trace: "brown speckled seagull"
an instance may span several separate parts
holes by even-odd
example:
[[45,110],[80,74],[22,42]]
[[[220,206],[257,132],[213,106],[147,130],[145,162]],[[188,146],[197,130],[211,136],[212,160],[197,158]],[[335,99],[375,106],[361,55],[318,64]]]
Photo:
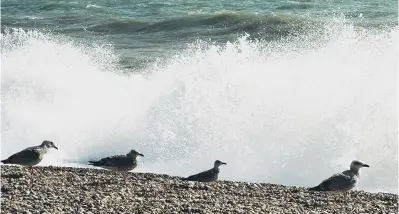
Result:
[[323,181],[317,186],[308,189],[310,190],[319,191],[342,192],[345,192],[350,190],[354,188],[356,185],[359,179],[359,172],[360,168],[365,167],[369,167],[369,165],[368,165],[356,160],[355,160],[351,162],[350,169],[342,172],[343,173],[338,173]]
[[216,181],[218,178],[219,170],[220,172],[219,167],[221,165],[227,165],[227,164],[221,161],[217,160],[214,162],[214,166],[213,168],[203,172],[193,175],[190,176],[186,178],[181,179],[183,180],[190,181],[209,182]]
[[44,140],[41,145],[37,146],[29,147],[19,152],[12,155],[8,158],[4,160],[1,161],[2,163],[7,164],[15,164],[25,166],[34,166],[41,162],[44,156],[48,151],[49,148],[54,148],[58,150],[58,149],[54,144],[52,141],[50,141]]
[[119,155],[103,158],[101,160],[97,161],[89,161],[89,165],[97,166],[106,169],[113,171],[119,171],[119,172],[132,170],[137,167],[138,163],[137,160],[137,156],[141,156],[144,157],[144,155],[140,153],[135,150],[131,150],[128,154],[124,155]]

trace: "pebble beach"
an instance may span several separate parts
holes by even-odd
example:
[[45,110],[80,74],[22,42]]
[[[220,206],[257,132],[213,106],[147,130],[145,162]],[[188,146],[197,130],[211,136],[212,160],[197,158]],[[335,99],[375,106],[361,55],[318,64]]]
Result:
[[1,213],[398,213],[398,195],[387,193],[370,193],[362,191],[351,191],[347,193],[335,194],[320,192],[312,192],[300,187],[288,187],[274,184],[225,181],[219,181],[211,183],[205,183],[181,181],[180,177],[159,174],[130,172],[124,173],[118,173],[104,170],[81,168],[57,167],[40,167],[26,168],[17,166],[1,165]]

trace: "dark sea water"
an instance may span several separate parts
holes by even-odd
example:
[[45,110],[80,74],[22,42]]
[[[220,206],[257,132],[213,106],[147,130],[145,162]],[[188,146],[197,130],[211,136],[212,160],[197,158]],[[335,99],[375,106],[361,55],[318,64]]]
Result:
[[235,41],[237,37],[246,33],[251,35],[250,39],[259,39],[267,41],[304,35],[322,33],[324,27],[329,24],[335,19],[345,19],[343,22],[367,28],[381,28],[397,26],[397,1],[392,0],[382,1],[376,0],[370,1],[259,1],[132,1],[37,1],[30,3],[23,1],[11,1],[7,0],[2,2],[2,33],[7,28],[17,28],[46,31],[88,41],[95,40],[102,40],[114,46],[117,52],[121,56],[122,64],[127,67],[140,66],[156,59],[173,55],[186,45],[200,39],[224,43],[228,41]]
[[60,150],[49,154],[42,164],[84,166],[88,160],[110,155],[125,153],[134,148],[145,154],[138,171],[164,173],[183,176],[211,167],[214,160],[219,159],[229,164],[221,170],[220,179],[259,182],[269,182],[287,185],[312,186],[333,173],[347,169],[352,159],[358,159],[372,166],[362,171],[360,190],[398,192],[397,79],[398,61],[398,2],[393,0],[339,1],[306,0],[292,1],[62,1],[23,1],[3,0],[1,4],[1,91],[2,101],[1,156],[5,157],[25,147],[40,143],[44,139],[53,140]]

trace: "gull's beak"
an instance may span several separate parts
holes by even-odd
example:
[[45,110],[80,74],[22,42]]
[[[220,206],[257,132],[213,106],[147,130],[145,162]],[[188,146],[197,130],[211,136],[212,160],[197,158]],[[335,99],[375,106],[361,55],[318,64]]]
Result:
[[140,153],[137,155],[144,157],[144,155]]
[[369,167],[369,165],[365,164],[361,165],[364,167]]
[[228,165],[224,162],[220,163],[223,165]]
[[58,150],[58,149],[54,144],[53,146],[54,148]]

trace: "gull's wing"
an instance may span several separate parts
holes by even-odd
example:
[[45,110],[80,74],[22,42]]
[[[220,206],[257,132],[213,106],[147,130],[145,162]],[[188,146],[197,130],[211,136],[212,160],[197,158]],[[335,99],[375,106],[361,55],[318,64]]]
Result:
[[353,176],[349,175],[345,173],[339,173],[335,174],[329,178],[323,181],[319,186],[322,190],[327,191],[331,191],[346,190],[351,188],[355,185],[356,181],[356,178]]
[[18,164],[27,164],[40,158],[40,153],[32,149],[26,149],[14,154],[7,159],[7,160],[9,163]]
[[122,166],[131,164],[132,161],[131,160],[129,161],[127,157],[124,155],[115,155],[117,156],[113,156],[100,159],[102,160],[96,161],[90,161],[91,164],[95,166],[111,166],[109,167],[118,166]]
[[216,180],[217,176],[219,172],[219,171],[212,168],[212,169],[205,171],[201,172],[197,174],[192,175],[182,180],[194,181],[198,181],[207,182]]

